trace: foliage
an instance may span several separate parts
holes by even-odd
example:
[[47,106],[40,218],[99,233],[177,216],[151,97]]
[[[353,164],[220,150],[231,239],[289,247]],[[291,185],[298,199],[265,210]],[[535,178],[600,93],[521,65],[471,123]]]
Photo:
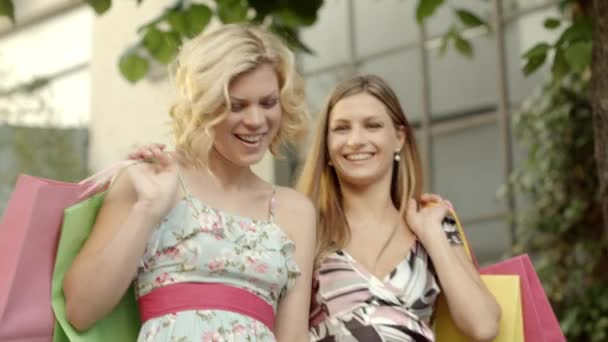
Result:
[[605,272],[600,271],[608,246],[605,240],[599,239],[602,233],[602,220],[599,198],[595,196],[598,185],[594,153],[592,113],[587,94],[588,80],[579,73],[572,71],[558,79],[551,79],[515,116],[515,130],[519,143],[528,152],[521,166],[512,175],[511,180],[515,190],[525,195],[529,200],[529,206],[518,213],[518,245],[513,247],[515,252],[527,251],[536,254],[536,265],[547,293],[561,321],[562,328],[570,341],[605,341],[608,336],[608,302],[601,290],[608,288]]
[[[313,52],[298,38],[297,28],[311,25],[317,21],[317,14],[324,0],[215,0],[212,6],[194,1],[176,0],[172,5],[166,8],[157,16],[137,29],[138,41],[125,50],[118,62],[118,67],[123,77],[131,83],[135,83],[144,78],[149,71],[152,63],[168,64],[176,55],[182,42],[202,32],[215,17],[223,23],[247,22],[265,25],[284,39],[294,49],[309,53]],[[105,14],[112,6],[112,0],[86,0],[85,2],[99,15]],[[0,0],[0,14],[15,20],[14,6],[12,0]],[[141,4],[144,0],[136,0],[137,5]]]
[[[560,3],[561,16],[546,18],[543,24],[547,30],[563,29],[556,42],[539,42],[522,55],[525,62],[522,72],[529,76],[549,61],[551,70],[549,80],[524,105],[521,111],[514,114],[514,128],[520,146],[526,150],[527,154],[521,165],[511,176],[510,181],[515,190],[528,198],[529,206],[516,214],[518,245],[512,247],[516,254],[525,251],[534,254],[539,275],[569,341],[599,342],[608,339],[608,298],[604,295],[608,284],[608,242],[601,238],[603,226],[601,210],[601,198],[596,194],[599,184],[594,155],[594,137],[591,106],[588,92],[592,44],[592,29],[589,17],[583,11],[578,1],[567,0]],[[459,29],[453,26],[443,36],[443,50],[451,40],[459,52],[469,58],[472,54],[469,44],[460,42]],[[433,14],[441,1],[419,0],[419,6],[428,9],[417,19],[422,22]],[[482,25],[482,23],[456,12],[456,16],[462,24]]]
[[[451,25],[441,36],[441,42],[440,53],[444,54],[451,43],[454,47],[461,55],[470,58],[473,56],[473,48],[469,40],[463,37],[461,30],[481,27],[490,28],[487,22],[478,15],[468,9],[462,8],[453,8],[452,10],[455,17],[458,18],[458,22]],[[416,12],[416,18],[419,24],[423,24],[423,22],[434,15],[444,2],[443,0],[419,0]]]

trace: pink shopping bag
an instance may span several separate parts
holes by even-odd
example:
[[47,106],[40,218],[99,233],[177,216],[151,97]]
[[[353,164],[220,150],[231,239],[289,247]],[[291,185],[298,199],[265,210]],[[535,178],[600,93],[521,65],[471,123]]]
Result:
[[484,268],[479,271],[483,274],[504,275],[520,275],[520,285],[522,292],[522,309],[523,313],[525,341],[552,342],[565,342],[566,340],[562,332],[557,319],[553,311],[532,263],[528,255],[524,254],[500,262]]
[[24,175],[20,175],[0,223],[0,342],[49,342],[53,340],[54,317],[51,305],[51,284],[56,250],[64,209],[86,198],[101,189],[99,180],[111,174],[121,165],[117,164],[79,183],[66,183]]
[[[556,317],[545,293],[539,278],[529,257],[527,254],[519,255],[479,269],[481,275],[516,275],[520,277],[520,283],[522,306],[522,314],[524,329],[524,340],[527,342],[565,342],[566,339],[562,332]],[[472,249],[469,243],[464,230],[455,212],[452,212],[457,224],[457,228],[462,238],[466,251],[472,258],[474,265],[479,268]]]

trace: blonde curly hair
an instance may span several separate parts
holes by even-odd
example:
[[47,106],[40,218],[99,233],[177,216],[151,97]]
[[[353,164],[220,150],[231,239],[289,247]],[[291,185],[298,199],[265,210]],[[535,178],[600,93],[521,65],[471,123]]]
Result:
[[287,143],[294,143],[303,136],[308,125],[308,111],[306,106],[303,80],[295,69],[295,59],[293,54],[278,37],[262,28],[247,24],[230,24],[199,35],[184,43],[171,69],[178,96],[170,111],[174,140],[176,149],[188,162],[198,166],[206,165],[215,136],[214,127],[225,119],[230,108],[229,91],[230,83],[238,76],[253,70],[261,64],[268,63],[272,65],[278,76],[280,92],[279,96],[282,112],[282,116],[278,132],[270,146],[270,150],[276,157],[280,145]]

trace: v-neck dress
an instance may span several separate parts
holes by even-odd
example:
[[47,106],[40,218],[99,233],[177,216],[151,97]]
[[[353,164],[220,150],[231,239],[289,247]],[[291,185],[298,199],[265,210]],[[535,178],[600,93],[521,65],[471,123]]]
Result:
[[[341,342],[362,341],[371,342],[408,341],[423,342],[434,341],[434,333],[431,327],[431,319],[435,306],[435,302],[440,290],[430,258],[421,243],[416,241],[404,259],[383,279],[378,279],[344,250],[337,251],[325,257],[314,274],[310,321],[310,340],[328,342],[332,341]],[[442,226],[451,245],[462,244],[454,220],[448,217],[443,222]]]

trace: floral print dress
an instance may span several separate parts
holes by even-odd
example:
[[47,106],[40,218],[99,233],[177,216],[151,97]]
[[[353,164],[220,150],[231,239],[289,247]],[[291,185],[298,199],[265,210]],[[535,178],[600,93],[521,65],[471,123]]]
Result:
[[[367,270],[350,255],[346,251],[340,250],[325,257],[315,272],[313,286],[313,297],[310,316],[310,341],[334,342],[434,342],[434,333],[431,327],[431,318],[434,310],[435,302],[440,290],[431,261],[422,244],[416,240],[405,258],[383,279],[378,278]],[[444,220],[442,226],[451,245],[461,245],[462,241],[458,233],[455,220],[449,217]]]
[[[159,287],[182,282],[221,283],[250,291],[269,303],[275,311],[280,298],[294,283],[300,272],[294,260],[295,243],[273,222],[274,193],[270,205],[269,220],[256,220],[212,208],[190,194],[183,185],[186,196],[175,206],[154,231],[147,245],[135,282],[136,296],[140,297]],[[151,319],[143,324],[137,341],[214,341],[275,341],[273,333],[263,323],[242,314],[220,310],[188,310]]]

